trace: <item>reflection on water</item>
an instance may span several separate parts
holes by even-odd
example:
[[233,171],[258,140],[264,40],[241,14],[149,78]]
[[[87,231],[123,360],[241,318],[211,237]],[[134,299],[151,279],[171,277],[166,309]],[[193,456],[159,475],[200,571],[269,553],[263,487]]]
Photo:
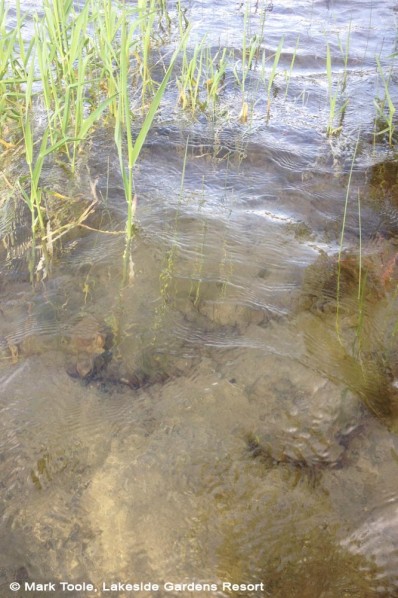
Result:
[[[361,228],[356,207],[347,214],[346,242],[349,249],[339,270],[337,256],[353,144],[350,135],[359,118],[368,129],[372,121],[370,94],[376,75],[370,69],[375,52],[392,53],[395,36],[391,3],[267,2],[253,2],[253,31],[267,18],[266,47],[275,48],[285,33],[284,60],[288,65],[299,34],[303,38],[288,96],[274,99],[272,120],[220,126],[207,122],[158,122],[150,134],[137,170],[138,220],[133,252],[134,272],[127,287],[121,285],[125,202],[108,131],[97,131],[94,151],[70,195],[79,198],[68,209],[83,213],[97,178],[98,204],[83,228],[66,235],[46,277],[32,289],[25,257],[29,243],[29,227],[23,228],[24,212],[19,215],[20,228],[9,232],[10,214],[2,213],[1,230],[6,241],[2,250],[0,325],[0,374],[2,514],[0,582],[6,596],[10,581],[87,581],[101,587],[102,582],[213,583],[219,589],[200,592],[201,596],[255,596],[290,597],[392,596],[398,592],[396,522],[398,439],[396,432],[396,352],[393,332],[397,319],[394,234],[377,201],[383,184],[371,168],[375,159],[365,134],[350,185],[362,199]],[[337,41],[352,32],[344,136],[324,138],[326,83],[324,63],[326,35],[333,45],[335,69],[345,65]],[[237,47],[241,44],[242,9],[227,2],[185,2],[188,13],[196,15],[198,39],[206,29],[210,42]],[[71,186],[56,164],[45,174],[56,192]],[[264,583],[265,590],[223,589],[222,583]],[[230,84],[222,101],[237,104],[236,89]],[[157,596],[192,595],[161,586]],[[248,93],[254,93],[258,73],[254,67]],[[364,246],[360,269],[356,250],[359,237]],[[336,279],[341,281],[341,295],[336,299]],[[383,28],[383,49],[376,27]],[[132,595],[121,590],[108,596]]]

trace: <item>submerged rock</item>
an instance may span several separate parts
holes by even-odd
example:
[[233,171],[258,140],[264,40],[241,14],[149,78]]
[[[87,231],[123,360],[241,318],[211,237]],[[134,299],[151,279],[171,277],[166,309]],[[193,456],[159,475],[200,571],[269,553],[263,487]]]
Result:
[[86,380],[94,376],[106,367],[112,358],[112,354],[110,350],[113,342],[113,337],[109,329],[107,328],[93,316],[87,315],[77,322],[68,336],[68,345],[67,350],[69,354],[69,363],[67,367],[68,373],[73,377],[77,377]]
[[345,540],[341,544],[343,548],[358,557],[365,557],[368,561],[368,565],[364,569],[364,573],[368,573],[371,566],[376,571],[379,591],[381,595],[396,596],[398,591],[398,509],[395,503],[377,509]]
[[346,314],[359,316],[358,297],[362,296],[362,301],[374,303],[382,298],[385,294],[381,272],[379,272],[379,259],[368,256],[362,260],[358,255],[352,252],[345,252],[340,257],[336,254],[331,255],[321,252],[319,258],[307,268],[305,273],[299,301],[299,310],[308,310],[315,314],[335,314],[338,310]]
[[269,372],[258,375],[248,389],[248,396],[253,409],[257,411],[259,420],[258,424],[247,437],[247,443],[249,454],[263,462],[267,467],[282,466],[296,474],[305,474],[309,480],[314,480],[326,468],[336,468],[343,467],[349,458],[347,453],[348,439],[361,424],[361,405],[357,398],[340,384],[334,384],[324,377],[294,360],[271,355],[263,357],[263,368]]
[[215,301],[205,300],[199,302],[197,308],[200,314],[205,316],[215,323],[222,326],[232,326],[241,329],[245,329],[248,325],[253,324],[260,325],[267,321],[269,316],[265,310],[225,300],[217,300]]

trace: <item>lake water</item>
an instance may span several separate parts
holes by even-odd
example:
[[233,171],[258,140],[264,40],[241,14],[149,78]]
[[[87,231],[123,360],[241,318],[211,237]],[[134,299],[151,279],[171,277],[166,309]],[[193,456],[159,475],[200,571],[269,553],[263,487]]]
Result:
[[[22,209],[19,227],[10,235],[10,204],[2,202],[0,228],[3,237],[0,306],[1,535],[0,595],[10,596],[9,583],[56,583],[55,596],[243,596],[285,598],[398,597],[398,441],[396,421],[396,325],[398,318],[395,263],[397,225],[395,152],[375,137],[375,98],[385,97],[375,55],[391,80],[390,92],[396,96],[396,1],[279,0],[244,4],[223,0],[181,1],[192,27],[190,47],[203,38],[213,54],[226,47],[229,61],[215,118],[182,114],[174,86],[170,86],[136,167],[137,222],[129,284],[122,285],[123,234],[125,202],[112,130],[96,130],[89,155],[83,156],[73,182],[58,164],[52,164],[44,174],[49,201],[57,202],[54,192],[74,197],[73,209],[96,195],[98,201],[86,226],[67,236],[46,277],[32,288],[25,254],[29,236]],[[242,94],[232,71],[240,72],[243,29],[261,37],[260,50],[270,57],[264,68],[256,59],[246,79],[247,122],[241,122]],[[326,64],[326,45],[330,47],[334,86],[342,112],[335,118],[336,135],[326,136],[330,108]],[[272,57],[282,37],[284,41],[267,116],[267,89],[261,78],[272,70]],[[158,584],[160,589],[134,592],[109,587],[113,582]],[[99,591],[60,591],[62,581],[92,583]],[[336,274],[345,203],[347,207],[342,270]],[[365,291],[358,299],[358,270],[366,279]],[[172,33],[161,42],[165,52],[174,46]],[[40,10],[40,2],[25,3],[25,10]],[[204,584],[196,591],[175,584]],[[232,590],[226,583],[255,585]],[[25,32],[28,39],[34,21],[28,19]],[[169,4],[171,20],[176,18],[175,5]],[[336,279],[342,294],[336,302]]]

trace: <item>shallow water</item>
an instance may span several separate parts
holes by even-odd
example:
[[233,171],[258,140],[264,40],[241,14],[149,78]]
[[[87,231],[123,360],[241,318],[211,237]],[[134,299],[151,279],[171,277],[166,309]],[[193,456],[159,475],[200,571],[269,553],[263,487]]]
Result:
[[[372,597],[398,595],[396,520],[398,440],[394,414],[378,413],[378,398],[366,392],[370,383],[362,372],[378,359],[394,361],[394,328],[398,316],[394,289],[379,281],[395,254],[394,211],[378,178],[377,164],[390,155],[383,145],[373,145],[374,96],[379,84],[374,59],[376,53],[386,65],[396,43],[395,2],[266,2],[251,5],[250,33],[265,31],[262,47],[273,53],[282,35],[286,36],[280,64],[287,70],[299,35],[297,62],[287,91],[284,76],[277,78],[270,119],[266,122],[266,94],[258,94],[259,64],[249,74],[248,97],[257,99],[254,113],[246,125],[239,122],[241,95],[229,70],[220,104],[228,109],[229,120],[182,117],[171,91],[143,150],[136,172],[137,228],[133,251],[134,272],[129,285],[122,286],[123,234],[126,209],[111,131],[97,131],[89,158],[82,157],[77,183],[72,184],[55,164],[45,173],[49,188],[76,198],[76,212],[91,199],[90,182],[97,180],[98,203],[87,224],[104,232],[82,229],[66,237],[47,277],[32,290],[26,258],[29,227],[9,233],[9,213],[2,209],[1,230],[7,245],[2,248],[0,331],[2,359],[0,373],[2,515],[0,584],[5,597],[10,582],[92,582],[99,592],[69,591],[70,596],[130,596],[131,591],[101,591],[103,582],[151,582],[161,587],[145,595],[172,596]],[[359,124],[361,133],[352,178],[344,244],[355,253],[360,237],[369,269],[369,294],[364,300],[363,367],[336,342],[334,280],[342,217]],[[206,33],[209,47],[241,48],[244,8],[226,1],[186,2],[187,17],[195,23],[192,43]],[[345,69],[339,43],[351,32],[346,95],[349,100],[340,136],[326,138],[328,110],[325,46],[330,43],[335,77]],[[356,279],[346,259],[347,290],[341,305],[344,346],[355,342]],[[108,337],[113,355],[106,367],[82,381],[74,370],[85,367],[80,356],[99,356]],[[194,592],[164,587],[164,583],[214,583],[218,588]],[[263,589],[228,590],[222,583],[263,583]],[[357,197],[361,198],[361,227],[358,223]]]

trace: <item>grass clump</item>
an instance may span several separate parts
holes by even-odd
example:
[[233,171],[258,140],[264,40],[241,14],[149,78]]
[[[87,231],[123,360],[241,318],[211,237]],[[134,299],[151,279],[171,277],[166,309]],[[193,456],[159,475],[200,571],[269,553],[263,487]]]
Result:
[[[106,117],[114,129],[114,137],[127,204],[126,241],[131,242],[135,207],[133,187],[133,170],[163,96],[178,54],[189,33],[185,34],[164,71],[164,76],[159,84],[153,84],[150,72],[151,43],[158,6],[157,0],[152,0],[149,6],[143,1],[134,10],[125,4],[103,0],[99,4],[91,0],[87,0],[79,11],[75,10],[72,0],[43,0],[43,14],[33,15],[33,34],[28,44],[22,39],[23,19],[17,2],[17,27],[9,31],[7,22],[9,12],[4,1],[0,0],[0,7],[0,88],[1,93],[0,107],[1,145],[6,149],[14,144],[6,138],[16,137],[27,170],[14,183],[31,212],[32,254],[30,264],[32,279],[37,248],[44,254],[49,225],[43,203],[42,173],[47,160],[60,160],[69,170],[71,177],[75,174],[79,155],[84,154],[84,145],[92,130]],[[132,108],[137,92],[132,80],[139,81],[143,102],[149,98],[149,105],[143,104],[146,115],[137,136],[133,141],[133,124],[136,117],[141,118],[140,107]],[[69,229],[72,223],[66,223],[55,233],[55,237]]]

